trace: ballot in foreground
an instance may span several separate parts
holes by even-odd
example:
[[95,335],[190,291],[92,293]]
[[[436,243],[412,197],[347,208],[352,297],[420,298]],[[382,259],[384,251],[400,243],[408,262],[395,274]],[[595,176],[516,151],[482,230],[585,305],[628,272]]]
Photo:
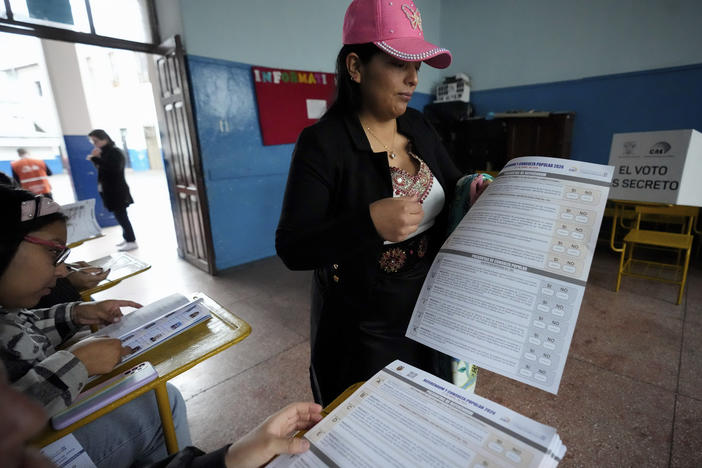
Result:
[[324,467],[417,467],[518,467],[529,468],[557,466],[567,450],[554,428],[541,424],[489,400],[469,392],[421,370],[396,360],[376,374],[342,402],[303,436],[310,442],[310,450],[302,454],[280,456],[268,465],[269,468],[291,467],[295,468]]

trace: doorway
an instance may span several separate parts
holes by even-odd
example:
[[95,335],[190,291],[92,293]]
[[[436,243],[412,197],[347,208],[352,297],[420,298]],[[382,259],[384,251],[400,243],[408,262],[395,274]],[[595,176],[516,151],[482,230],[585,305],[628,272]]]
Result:
[[[56,183],[66,179],[73,193],[65,189],[60,202],[96,198],[96,218],[104,227],[114,223],[111,214],[102,208],[94,179],[95,174],[84,156],[92,150],[84,137],[93,128],[105,128],[125,154],[133,178],[145,171],[165,172],[171,210],[151,207],[145,218],[152,221],[155,212],[172,213],[169,232],[175,234],[178,255],[210,274],[215,274],[214,252],[205,189],[192,114],[183,48],[177,37],[160,45],[153,0],[127,0],[118,4],[85,0],[74,4],[73,0],[41,4],[53,6],[49,10],[37,9],[38,4],[17,0],[0,9],[0,31],[39,38],[49,82],[62,81],[60,85],[54,84],[54,107],[59,125],[54,127],[54,145],[43,149],[45,158],[58,166],[66,175],[56,177]],[[0,149],[0,171],[8,164],[14,150]],[[174,123],[167,115],[170,104],[176,108],[179,119]],[[121,13],[141,21],[113,21]],[[189,175],[185,184],[179,177],[178,169],[186,168]],[[177,76],[177,88],[160,88],[158,84],[171,86]],[[7,147],[18,146],[15,141],[7,143]],[[110,24],[122,26],[110,30]],[[159,135],[166,141],[161,147]],[[154,178],[145,185],[154,186]],[[174,97],[177,102],[164,103]]]

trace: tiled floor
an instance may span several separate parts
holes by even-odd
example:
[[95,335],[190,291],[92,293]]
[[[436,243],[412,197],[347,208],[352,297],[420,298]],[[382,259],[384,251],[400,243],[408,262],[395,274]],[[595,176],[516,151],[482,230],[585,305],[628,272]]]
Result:
[[[561,466],[664,467],[702,467],[702,259],[698,257],[691,271],[685,299],[681,306],[675,306],[676,287],[625,277],[620,293],[613,292],[617,259],[603,247],[596,255],[558,396],[553,395],[483,370],[479,373],[477,393],[546,424],[555,426],[569,449]],[[158,175],[130,175],[137,203],[129,209],[141,248],[133,254],[154,264],[151,270],[100,294],[100,298],[116,297],[130,298],[147,303],[174,291],[203,291],[252,325],[253,332],[246,340],[174,379],[186,398],[194,443],[204,449],[214,449],[241,436],[274,411],[290,401],[311,399],[307,369],[309,362],[309,272],[289,272],[275,256],[211,277],[177,258],[174,237],[167,228],[172,221],[167,199],[151,190],[142,193],[137,179],[149,181],[149,188],[158,183]],[[106,237],[82,245],[71,256],[75,259],[92,259],[112,251],[119,238],[119,228],[107,228]]]

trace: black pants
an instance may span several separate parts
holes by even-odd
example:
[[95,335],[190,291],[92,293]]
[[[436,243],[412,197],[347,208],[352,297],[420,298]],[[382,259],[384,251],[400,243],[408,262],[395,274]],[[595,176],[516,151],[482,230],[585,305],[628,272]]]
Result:
[[124,207],[113,211],[113,214],[123,230],[123,237],[125,241],[130,242],[135,242],[135,235],[131,224],[127,214],[127,209],[128,208]]

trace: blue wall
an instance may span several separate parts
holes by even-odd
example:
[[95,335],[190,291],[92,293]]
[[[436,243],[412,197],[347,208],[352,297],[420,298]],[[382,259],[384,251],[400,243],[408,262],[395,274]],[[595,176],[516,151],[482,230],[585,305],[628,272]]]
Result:
[[[292,152],[294,144],[263,146],[260,132],[251,65],[203,57],[188,55],[188,61],[194,109],[212,228],[216,268],[220,270],[265,257],[275,255],[274,238],[281,207]],[[432,100],[430,95],[416,92],[410,105],[420,109]],[[219,125],[223,119],[228,125]]]
[[702,26],[702,2],[698,0],[496,0],[485,1],[441,0],[441,44],[454,52],[454,62],[447,74],[468,73],[473,79],[473,90],[481,90],[550,82],[689,65],[702,63]]
[[488,112],[500,112],[517,109],[523,110],[576,111],[573,135],[571,159],[598,163],[608,163],[611,138],[614,133],[692,128],[702,130],[702,64],[696,65],[549,83],[472,92],[471,99],[478,115],[484,115]]
[[[173,14],[174,1],[157,2],[159,20],[181,22],[182,24],[163,24],[163,31],[177,32],[182,27],[185,47],[188,54],[275,68],[322,71],[333,73],[337,54],[341,47],[343,18],[350,0],[261,1],[243,0],[212,0],[202,1],[180,0],[181,17]],[[421,12],[423,29],[426,40],[440,44],[442,2],[434,0],[414,0]],[[422,67],[418,88],[420,92],[433,93],[433,88],[441,79],[442,73],[430,67]]]

